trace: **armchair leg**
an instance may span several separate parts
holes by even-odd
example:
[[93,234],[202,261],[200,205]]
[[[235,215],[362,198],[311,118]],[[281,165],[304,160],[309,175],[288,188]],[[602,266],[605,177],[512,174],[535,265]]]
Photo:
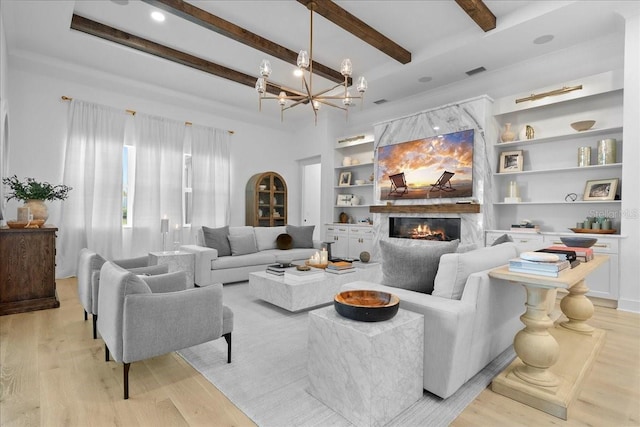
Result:
[[228,333],[223,335],[228,345],[228,363],[231,363],[231,358],[232,340],[231,333]]
[[128,382],[129,377],[129,373],[130,363],[124,363],[123,368],[124,391],[124,398],[125,400],[129,398],[129,380]]
[[97,339],[97,320],[98,316],[95,314],[92,315],[93,325],[93,339]]
[[108,362],[110,361],[110,357],[109,350],[106,344],[105,345],[105,361]]

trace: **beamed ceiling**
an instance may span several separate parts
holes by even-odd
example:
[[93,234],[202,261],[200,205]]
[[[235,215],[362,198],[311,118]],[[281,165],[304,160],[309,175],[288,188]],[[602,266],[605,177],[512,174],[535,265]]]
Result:
[[[301,91],[300,82],[292,74],[299,49],[309,50],[309,0],[258,1],[104,0],[80,1],[31,1],[3,0],[2,7],[10,55],[51,60],[68,68],[96,70],[112,79],[149,85],[183,97],[196,97],[231,111],[234,117],[242,115],[279,126],[279,107],[273,102],[258,113],[258,99],[254,87],[261,59],[270,59],[273,70],[267,90],[276,96],[282,88],[291,94]],[[410,1],[359,0],[341,1],[315,0],[313,29],[314,91],[330,87],[344,79],[338,71],[342,59],[348,57],[353,61],[354,79],[364,74],[369,83],[362,111],[384,108],[418,94],[479,77],[466,72],[483,67],[489,73],[522,61],[526,61],[613,34],[620,37],[622,20],[617,11],[639,2],[611,1],[568,1],[440,0]],[[311,121],[313,115],[302,105],[286,113],[285,122]],[[166,20],[160,24],[151,20],[150,13],[155,10],[165,12]],[[555,35],[549,44],[535,44],[532,40],[547,34]],[[358,105],[351,114],[362,114]]]

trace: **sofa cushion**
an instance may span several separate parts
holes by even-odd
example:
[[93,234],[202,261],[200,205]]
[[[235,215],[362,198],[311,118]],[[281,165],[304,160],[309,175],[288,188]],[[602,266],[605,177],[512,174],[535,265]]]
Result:
[[278,236],[283,233],[286,233],[286,226],[279,226],[275,227],[255,227],[254,230],[256,241],[258,251],[260,251],[277,248],[276,241]]
[[491,246],[495,246],[504,243],[509,242],[513,242],[513,240],[511,236],[505,233],[499,237],[493,242]]
[[432,295],[452,299],[460,299],[464,290],[467,280],[470,274],[497,267],[508,263],[509,259],[517,257],[517,250],[515,244],[511,243],[505,243],[499,245],[482,248],[477,250],[464,253],[454,253],[442,255],[434,283],[434,289]]
[[459,244],[459,240],[412,246],[401,246],[381,239],[380,244],[382,259],[382,265],[383,275],[382,284],[389,286],[406,289],[429,294],[432,292],[440,258],[443,254],[455,252]]
[[307,226],[298,226],[286,225],[286,232],[292,237],[293,243],[292,248],[313,248],[313,234],[315,225]]
[[282,234],[281,234],[277,237],[276,242],[277,249],[284,250],[288,250],[292,248],[293,246],[293,240],[291,235],[284,233]]
[[227,226],[222,227],[218,228],[211,228],[203,226],[202,228],[205,246],[218,250],[218,257],[225,256],[231,256],[231,249],[230,244],[228,239],[229,231],[229,227]]
[[229,241],[231,248],[231,254],[234,256],[250,254],[258,252],[255,236],[252,232],[251,234],[247,234],[229,235]]

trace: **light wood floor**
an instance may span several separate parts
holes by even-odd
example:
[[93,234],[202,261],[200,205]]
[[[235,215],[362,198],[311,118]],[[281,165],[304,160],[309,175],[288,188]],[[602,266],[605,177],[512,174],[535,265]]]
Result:
[[[91,339],[91,321],[83,322],[81,307],[77,299],[75,279],[58,280],[58,294],[61,301],[61,308],[0,317],[0,359],[1,365],[0,426],[13,426],[250,426],[254,424],[211,384],[174,353],[132,364],[130,375],[130,400],[122,399],[122,364],[104,362],[103,342]],[[487,389],[454,421],[453,426],[585,426],[640,426],[640,315],[598,307],[590,324],[607,331],[606,342],[578,398],[569,409],[569,421],[564,421],[496,394]]]

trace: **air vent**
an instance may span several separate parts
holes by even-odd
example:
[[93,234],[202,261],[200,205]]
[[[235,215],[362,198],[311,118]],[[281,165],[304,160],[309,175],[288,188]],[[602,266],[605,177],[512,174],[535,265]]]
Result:
[[383,104],[389,101],[385,99],[380,99],[375,101],[372,103],[379,105]]
[[475,69],[471,70],[470,70],[465,73],[469,76],[470,76],[486,71],[485,67],[482,66]]

